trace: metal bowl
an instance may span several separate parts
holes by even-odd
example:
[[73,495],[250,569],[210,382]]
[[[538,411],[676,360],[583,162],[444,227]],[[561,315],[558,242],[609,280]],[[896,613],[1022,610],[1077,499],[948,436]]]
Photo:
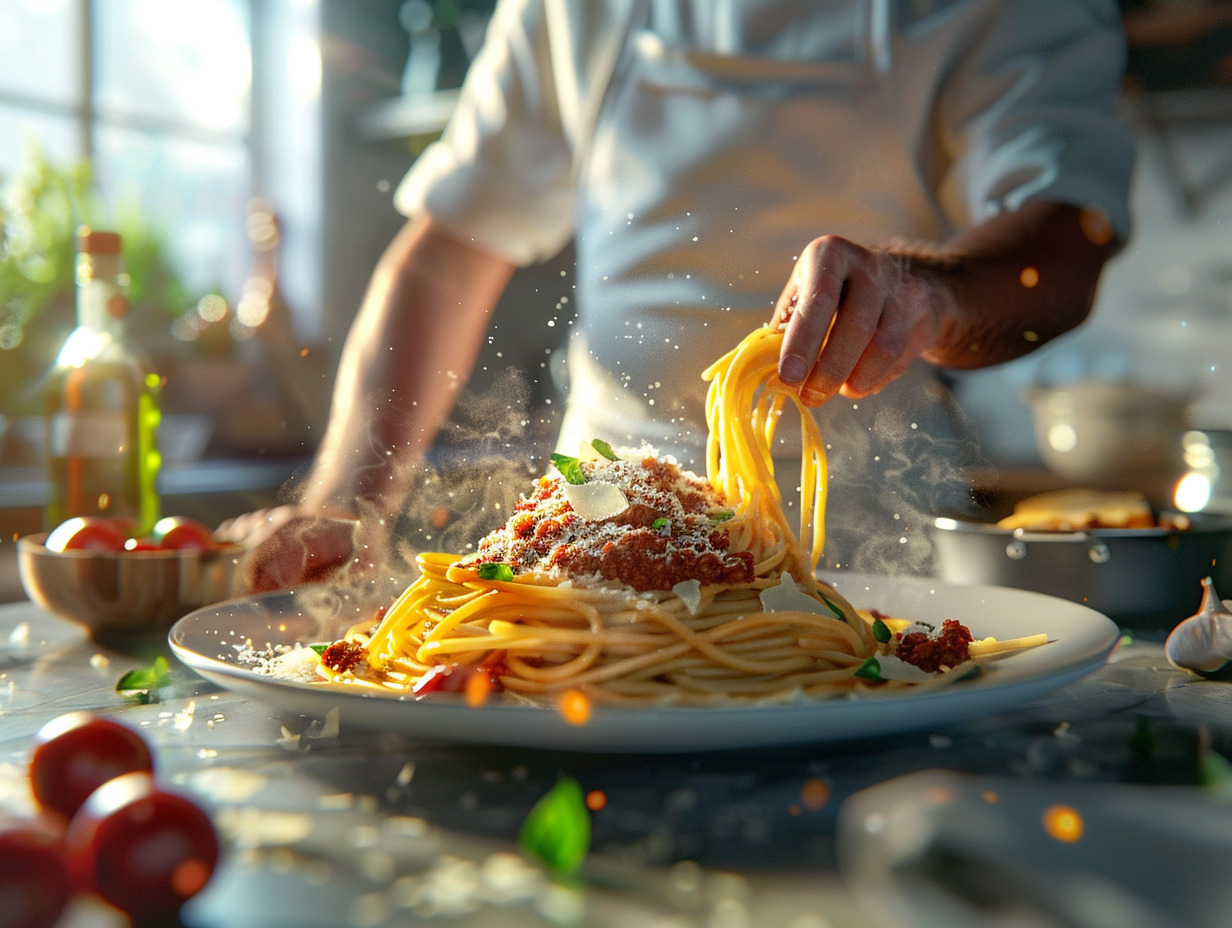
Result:
[[1169,629],[1198,610],[1202,596],[1202,579],[1212,576],[1217,589],[1232,591],[1232,515],[1191,515],[1192,525],[1189,529],[1144,528],[1093,529],[1075,532],[1037,532],[997,528],[995,524],[944,517],[934,519],[939,574],[947,582],[962,584],[991,584],[1040,592],[1087,605],[1128,628]]
[[1166,391],[1140,384],[1086,380],[1055,388],[1035,388],[1027,391],[1037,450],[1048,469],[1073,485],[1142,491],[1156,506],[1170,505],[1172,486],[1183,470],[1180,444],[1192,398],[1188,393]]
[[20,582],[31,600],[48,611],[84,626],[94,639],[102,643],[116,643],[135,638],[164,634],[175,621],[190,611],[234,596],[234,580],[239,559],[244,549],[242,545],[225,545],[211,550],[166,550],[123,552],[80,550],[56,552],[45,547],[46,533],[25,536],[17,541]]

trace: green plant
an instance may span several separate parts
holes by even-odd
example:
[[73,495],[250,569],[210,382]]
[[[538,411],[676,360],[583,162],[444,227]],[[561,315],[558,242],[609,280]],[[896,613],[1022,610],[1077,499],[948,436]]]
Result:
[[0,178],[0,416],[36,415],[41,409],[40,385],[60,346],[75,324],[75,256],[77,227],[84,223],[117,229],[124,238],[125,259],[131,278],[132,330],[138,334],[162,333],[192,302],[169,256],[161,234],[144,223],[135,208],[117,208],[114,222],[95,190],[90,165],[82,161],[64,166],[54,164],[39,145],[30,146],[24,164],[8,178]]

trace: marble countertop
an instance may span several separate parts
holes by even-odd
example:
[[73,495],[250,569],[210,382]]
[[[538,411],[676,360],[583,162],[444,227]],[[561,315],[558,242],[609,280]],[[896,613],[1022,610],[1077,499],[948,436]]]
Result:
[[[22,816],[33,810],[24,775],[31,739],[45,722],[68,710],[89,709],[142,730],[154,748],[159,778],[206,806],[224,840],[224,858],[210,885],[183,912],[189,928],[440,925],[459,926],[655,926],[659,928],[830,928],[908,925],[1215,925],[1223,922],[1191,899],[1220,899],[1231,853],[1232,686],[1168,667],[1159,642],[1126,635],[1102,669],[1013,711],[908,734],[832,744],[671,755],[612,755],[416,743],[397,733],[350,730],[324,718],[286,715],[246,695],[218,688],[184,668],[177,689],[148,705],[129,701],[114,691],[121,673],[148,661],[162,643],[124,653],[100,647],[74,625],[25,602],[0,606],[0,812]],[[574,777],[591,798],[592,847],[579,873],[567,878],[553,875],[521,851],[516,837],[531,807],[562,777]],[[125,924],[114,912],[84,900],[68,910],[61,928],[109,928]],[[1049,824],[1058,809],[1070,811],[1068,832]],[[1107,921],[1122,909],[1137,920]]]

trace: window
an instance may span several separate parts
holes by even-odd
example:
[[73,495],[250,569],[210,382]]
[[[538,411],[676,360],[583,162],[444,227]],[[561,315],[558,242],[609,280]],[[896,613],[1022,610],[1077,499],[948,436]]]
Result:
[[[272,202],[281,222],[280,279],[299,340],[318,344],[322,325],[320,0],[5,0],[0,3],[0,193],[41,188],[21,179],[54,172],[67,182],[80,164],[90,164],[97,222],[115,223],[124,233],[134,284],[134,321],[140,313],[141,266],[172,267],[173,286],[147,287],[148,312],[136,324],[136,335],[161,371],[176,373],[164,396],[164,413],[222,415],[212,392],[192,387],[220,365],[249,369],[254,347],[233,339],[185,344],[182,318],[218,303],[197,303],[206,293],[219,292],[237,309],[254,261],[246,214],[254,195]],[[19,210],[8,196],[0,201],[0,397],[0,489],[31,496],[33,484],[10,484],[41,461],[41,380],[73,323],[72,232],[82,217],[54,197]],[[248,405],[263,415],[283,394],[261,381],[267,396]],[[313,378],[324,382],[328,354],[313,350]],[[229,453],[244,454],[248,446],[228,435]],[[11,245],[25,228],[22,256]],[[161,256],[151,265],[150,247]]]
[[[239,292],[251,259],[244,228],[245,203],[256,193],[269,196],[291,217],[310,217],[320,208],[312,202],[319,145],[312,136],[320,85],[315,0],[11,0],[0,6],[0,182],[22,168],[35,145],[57,167],[88,159],[106,214],[113,220],[135,214],[148,229],[161,235],[189,293],[218,289],[231,298]],[[291,302],[311,317],[320,295],[306,291]],[[295,134],[296,149],[279,149],[271,140]],[[276,121],[280,134],[264,131]]]
[[11,0],[0,15],[0,151],[0,172],[7,176],[22,166],[33,144],[42,149],[54,165],[90,159],[100,195],[111,216],[130,210],[163,234],[189,289],[231,284],[243,275],[246,261],[240,216],[252,189],[252,11],[248,0],[194,0],[193,4],[145,0]]

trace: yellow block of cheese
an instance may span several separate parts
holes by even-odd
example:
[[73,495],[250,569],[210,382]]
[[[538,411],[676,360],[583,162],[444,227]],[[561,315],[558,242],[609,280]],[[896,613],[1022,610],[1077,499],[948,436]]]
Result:
[[1030,497],[1016,504],[1012,514],[997,522],[998,528],[1040,531],[1076,531],[1095,528],[1153,528],[1156,523],[1153,512],[1145,497],[1137,491],[1113,491],[1083,488],[1075,488],[1049,492]]

